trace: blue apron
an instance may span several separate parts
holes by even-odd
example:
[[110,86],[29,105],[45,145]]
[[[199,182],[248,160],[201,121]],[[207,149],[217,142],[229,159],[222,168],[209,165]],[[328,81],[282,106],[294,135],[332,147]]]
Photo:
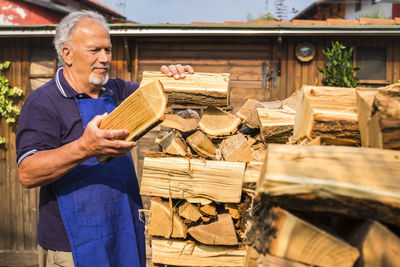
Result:
[[[127,155],[113,159],[106,163],[99,163],[95,157],[89,159],[52,184],[53,189],[56,195],[63,222],[69,239],[74,261],[76,267],[95,266],[113,266],[120,267],[145,266],[145,248],[144,223],[139,218],[138,209],[143,208],[139,192],[138,184],[131,155],[127,152]],[[106,112],[110,113],[115,107],[111,96],[94,99],[75,99],[79,107],[84,128],[96,115],[100,115]]]

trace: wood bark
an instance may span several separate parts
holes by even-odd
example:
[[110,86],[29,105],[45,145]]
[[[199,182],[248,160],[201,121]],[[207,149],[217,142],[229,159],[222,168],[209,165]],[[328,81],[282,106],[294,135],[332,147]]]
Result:
[[242,187],[242,183],[245,167],[245,163],[237,162],[215,161],[200,159],[196,159],[173,157],[157,153],[146,153],[144,160],[141,187],[141,195],[159,196],[167,198],[171,197],[181,199],[200,197],[206,198],[218,202],[230,202],[235,203],[240,202]]
[[295,142],[304,138],[313,139],[318,136],[321,136],[326,144],[345,145],[360,145],[360,135],[357,116],[356,96],[354,88],[345,88],[309,86],[303,86],[300,95],[299,103],[296,111],[295,124],[293,132],[293,138]]
[[400,239],[385,226],[378,222],[369,220],[364,223],[356,230],[350,238],[350,243],[359,249],[361,253],[360,259],[355,266],[358,267],[394,267],[399,265],[400,261]]
[[233,161],[248,162],[253,160],[252,155],[252,150],[248,140],[243,134],[239,133],[234,135],[233,135],[223,140],[220,146],[222,154],[224,159],[228,161]]
[[[142,86],[127,98],[114,110],[100,122],[99,128],[103,130],[120,129],[126,129],[129,131],[129,135],[124,139],[129,141],[137,139],[157,125],[163,118],[165,111],[167,102],[167,98],[163,91],[162,83],[156,81],[143,86]],[[98,158],[102,163],[109,159],[106,155]]]
[[264,108],[264,107],[261,102],[258,101],[253,99],[248,99],[245,103],[239,110],[236,114],[237,117],[241,119],[244,124],[250,128],[257,128],[259,127],[257,111],[256,109],[259,108]]
[[141,83],[144,85],[155,80],[159,80],[163,84],[165,93],[167,94],[169,103],[186,104],[194,104],[206,106],[219,106],[224,107],[229,106],[229,85],[230,73],[203,73],[197,72],[194,74],[186,74],[186,79],[175,80],[174,78],[166,76],[160,72],[152,71],[144,71]]
[[259,125],[262,138],[265,143],[286,143],[292,135],[294,126],[295,118],[295,114],[287,111],[283,109],[270,109],[258,108],[257,110],[259,121]]
[[188,145],[200,156],[206,158],[214,158],[215,156],[216,147],[215,146],[207,136],[201,131],[196,131],[196,132],[189,136],[186,140]]
[[201,243],[209,245],[237,245],[238,242],[233,223],[231,216],[228,214],[219,214],[217,221],[212,222],[208,224],[202,224],[195,226],[193,226],[188,229],[188,233],[195,239]]
[[275,256],[316,266],[353,266],[359,255],[358,250],[339,238],[326,232],[282,209],[277,207],[269,207],[261,202],[257,212],[258,217],[253,217],[251,229],[249,235],[250,243],[256,248],[258,252],[263,254],[268,253]]
[[161,126],[165,127],[179,130],[179,131],[184,133],[191,132],[195,131],[198,126],[198,122],[193,118],[189,118],[187,119],[183,118],[177,114],[167,114],[166,113],[165,118],[161,124]]
[[238,126],[241,124],[241,120],[235,116],[229,113],[214,107],[208,107],[201,119],[199,123],[199,128],[205,133],[210,136],[223,136],[230,135],[234,133],[238,130]]
[[284,207],[292,209],[333,212],[364,218],[370,218],[391,224],[400,220],[400,151],[366,148],[335,146],[302,146],[269,144],[265,161],[257,188],[258,195],[265,194]]
[[169,207],[168,203],[164,202],[159,198],[152,198],[151,201],[150,211],[149,234],[151,236],[161,236],[167,238],[173,237],[174,238],[186,238],[187,232],[187,227],[176,213],[174,213],[174,209],[171,204]]
[[187,147],[185,142],[179,132],[175,130],[172,130],[167,134],[155,143],[158,143],[161,147],[163,152],[168,154],[182,156],[186,156],[188,153],[188,147]]
[[203,245],[188,241],[166,240],[153,238],[151,243],[152,245],[152,259],[153,263],[166,264],[166,265],[191,266],[243,266],[246,253],[245,249],[238,247],[217,246]]

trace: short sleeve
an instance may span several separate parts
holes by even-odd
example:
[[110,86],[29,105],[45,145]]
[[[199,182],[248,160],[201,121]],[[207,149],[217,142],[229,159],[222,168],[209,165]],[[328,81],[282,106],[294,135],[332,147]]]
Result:
[[27,157],[39,151],[52,149],[60,147],[60,125],[58,117],[50,107],[50,103],[47,103],[46,97],[42,97],[40,93],[34,92],[27,100],[24,105],[21,112],[18,123],[18,128],[16,137],[17,159],[18,165]]

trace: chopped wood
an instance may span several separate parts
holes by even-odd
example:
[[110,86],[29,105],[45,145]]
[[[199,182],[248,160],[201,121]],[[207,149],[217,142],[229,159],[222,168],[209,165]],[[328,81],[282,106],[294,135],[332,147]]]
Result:
[[233,219],[240,219],[241,217],[241,215],[239,211],[238,205],[233,203],[226,203],[225,205],[225,209],[229,211],[229,213]]
[[211,217],[202,216],[201,218],[203,222],[207,223],[210,222],[211,218]]
[[186,140],[188,145],[200,156],[206,158],[214,158],[215,156],[215,152],[216,148],[215,146],[207,136],[201,131],[196,131],[196,132],[189,136]]
[[370,146],[371,147],[400,150],[400,84],[396,84],[381,90],[376,94],[373,105],[373,110],[371,119],[368,122],[368,127]]
[[185,142],[179,132],[175,130],[172,130],[157,142],[161,147],[163,152],[168,154],[182,156],[186,156],[188,153],[188,147],[187,147]]
[[282,107],[281,108],[285,110],[289,113],[296,113],[297,106],[299,101],[300,90],[297,90],[293,93],[287,98],[281,101],[282,105]]
[[258,263],[257,267],[272,267],[270,266],[277,267],[310,267],[313,265],[306,264],[291,260],[280,257],[273,256],[269,254],[265,254],[267,255],[261,255],[258,259]]
[[187,227],[177,214],[174,213],[174,208],[170,206],[159,198],[151,198],[149,230],[149,235],[154,236],[161,236],[167,238],[173,237],[174,238],[186,238],[187,231]]
[[295,142],[300,139],[306,137],[310,139],[320,136],[324,139],[327,144],[342,145],[360,145],[360,135],[357,114],[356,97],[354,88],[347,88],[316,86],[303,86],[301,90],[299,102],[296,112],[295,123],[293,134],[293,138]]
[[237,245],[238,242],[233,223],[231,216],[228,214],[219,214],[217,221],[212,222],[208,224],[204,224],[193,226],[188,229],[188,233],[195,239],[201,243],[209,245]]
[[257,189],[257,193],[267,195],[283,207],[290,209],[334,212],[354,216],[379,220],[390,224],[400,221],[400,151],[379,149],[336,146],[304,146],[269,144]]
[[229,113],[214,107],[208,107],[201,119],[199,123],[199,128],[208,135],[213,136],[223,136],[230,135],[236,132],[238,127],[241,123],[241,120],[235,116]]
[[244,124],[250,128],[257,128],[259,127],[257,111],[255,110],[258,108],[264,108],[264,107],[261,102],[258,101],[253,99],[248,99],[245,103],[236,114],[237,117],[241,119]]
[[368,122],[371,117],[373,109],[373,102],[376,95],[379,90],[378,88],[356,88],[356,94],[358,114],[359,128],[360,129],[361,145],[364,147],[372,147],[368,144],[370,143],[369,139]]
[[286,143],[292,135],[294,126],[295,118],[295,114],[282,109],[272,109],[258,108],[257,110],[259,121],[259,125],[262,138],[265,143]]
[[[124,139],[129,141],[138,139],[139,138],[148,131],[155,127],[163,118],[167,102],[167,98],[163,91],[162,85],[158,80],[140,87],[126,99],[114,110],[100,122],[99,128],[103,130],[120,129],[126,129],[129,131],[129,135]],[[102,163],[109,159],[106,155],[98,158]]]
[[244,176],[243,183],[256,183],[260,180],[261,170],[264,163],[264,162],[255,161],[251,161],[246,164],[246,167]]
[[192,222],[197,222],[202,216],[202,215],[197,207],[192,204],[188,202],[186,202],[178,208],[178,212],[180,216]]
[[200,116],[198,112],[192,109],[188,108],[187,108],[183,110],[176,111],[176,115],[177,114],[183,118],[186,119],[195,119],[197,123],[200,119]]
[[187,119],[183,118],[177,114],[167,114],[166,113],[165,118],[161,124],[161,126],[162,126],[179,130],[181,132],[187,133],[188,132],[193,132],[198,126],[198,122],[193,118],[189,118]]
[[220,246],[214,246],[198,244],[188,241],[166,240],[153,238],[151,242],[152,246],[152,262],[155,263],[170,265],[189,266],[243,266],[246,253],[244,248]]
[[185,79],[176,80],[172,77],[168,77],[160,72],[152,71],[144,71],[141,84],[146,84],[155,80],[159,80],[163,84],[165,93],[168,95],[168,100],[170,103],[193,104],[208,106],[223,106],[221,107],[229,106],[229,85],[230,73],[203,73],[197,72],[194,74],[190,74],[186,73]]
[[297,217],[285,210],[277,207],[268,207],[268,205],[260,202],[256,210],[257,217],[253,217],[251,229],[248,235],[251,244],[256,248],[258,252],[263,254],[268,253],[275,256],[316,266],[353,266],[359,255],[358,250],[339,238],[322,230],[307,222]]
[[251,146],[251,152],[252,150],[251,157],[254,162],[255,161],[259,161],[263,162],[264,161],[265,151],[266,147],[264,143],[259,142]]
[[212,203],[212,201],[208,199],[199,197],[194,197],[190,198],[191,197],[185,199],[190,203],[195,204],[207,205]]
[[252,154],[252,150],[247,138],[243,135],[243,134],[240,133],[230,136],[223,140],[220,146],[222,155],[225,160],[230,161],[235,161],[246,162],[253,161]]
[[360,259],[355,266],[374,267],[398,266],[400,262],[400,239],[391,231],[387,227],[376,221],[369,220],[362,224],[357,231],[354,232],[352,237],[350,237],[350,243],[359,249],[361,253]]
[[213,205],[209,204],[207,205],[205,205],[200,207],[200,211],[204,214],[210,216],[216,216],[218,215],[216,209],[217,208]]
[[240,201],[242,187],[242,183],[245,167],[245,163],[240,162],[214,161],[209,160],[174,157],[159,153],[146,153],[144,159],[143,170],[141,184],[141,195],[158,196],[168,198],[173,198],[184,199],[194,197],[203,197],[218,202],[235,203]]

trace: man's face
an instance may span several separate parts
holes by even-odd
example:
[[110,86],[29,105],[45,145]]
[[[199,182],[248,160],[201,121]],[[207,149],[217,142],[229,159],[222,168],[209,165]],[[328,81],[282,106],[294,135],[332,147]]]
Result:
[[77,24],[73,33],[70,38],[71,49],[70,50],[70,69],[74,72],[74,76],[78,79],[80,83],[96,85],[96,86],[103,85],[107,82],[109,69],[111,60],[111,44],[109,35],[102,25],[96,21],[91,19],[83,19]]

